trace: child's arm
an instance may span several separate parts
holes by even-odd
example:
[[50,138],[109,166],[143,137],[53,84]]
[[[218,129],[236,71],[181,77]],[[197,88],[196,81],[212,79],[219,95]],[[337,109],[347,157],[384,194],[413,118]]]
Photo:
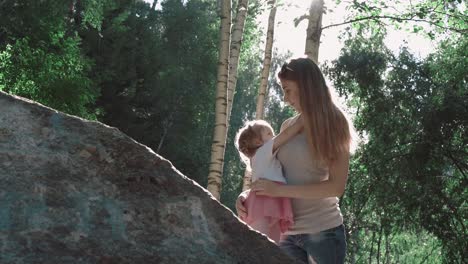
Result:
[[303,124],[302,117],[303,116],[299,115],[298,119],[291,125],[287,127],[283,130],[276,136],[274,137],[273,142],[273,149],[272,151],[274,152],[281,146],[297,134],[303,129]]

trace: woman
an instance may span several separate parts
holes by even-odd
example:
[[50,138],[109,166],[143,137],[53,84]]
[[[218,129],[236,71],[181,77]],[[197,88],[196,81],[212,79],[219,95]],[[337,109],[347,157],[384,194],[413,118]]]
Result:
[[[347,180],[350,152],[351,137],[350,128],[352,127],[341,110],[333,103],[330,91],[320,70],[314,62],[307,58],[295,59],[284,65],[278,75],[284,94],[284,101],[293,107],[302,117],[305,129],[278,149],[277,157],[283,166],[283,171],[288,184],[282,185],[266,180],[261,179],[253,183],[251,191],[255,191],[257,195],[291,198],[294,217],[294,225],[281,237],[280,246],[283,251],[292,257],[307,263],[344,263],[346,250],[345,233],[342,217],[338,203],[340,197],[344,192]],[[243,204],[246,193],[239,195],[236,205],[236,209],[241,217],[247,214],[246,209]],[[297,116],[285,121],[282,125],[281,131],[296,121]]]

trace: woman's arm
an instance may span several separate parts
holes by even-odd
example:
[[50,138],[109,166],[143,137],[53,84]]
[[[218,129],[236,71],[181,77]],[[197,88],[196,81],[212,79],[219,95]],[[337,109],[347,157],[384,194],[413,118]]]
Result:
[[309,199],[316,199],[330,197],[340,197],[344,192],[348,175],[349,159],[350,158],[349,153],[343,153],[329,165],[329,178],[326,180],[321,182],[302,185],[283,185],[277,184],[271,181],[260,179],[252,184],[252,191],[256,191],[256,195],[263,195],[275,197],[283,197]]
[[289,118],[284,121],[283,122],[280,128],[280,132],[281,132],[289,126],[292,121],[294,121],[295,117],[291,117]]
[[295,120],[293,124],[289,126],[285,127],[285,121],[281,127],[280,132],[277,136],[274,137],[273,142],[273,152],[274,152],[281,146],[297,134],[303,129],[303,124],[301,116],[299,114],[299,118]]

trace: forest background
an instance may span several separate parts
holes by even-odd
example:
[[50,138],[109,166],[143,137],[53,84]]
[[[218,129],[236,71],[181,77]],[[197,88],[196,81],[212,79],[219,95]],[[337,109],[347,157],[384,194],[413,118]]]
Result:
[[[341,34],[336,36],[344,44],[337,59],[319,62],[329,83],[344,100],[361,139],[352,160],[347,189],[340,202],[347,230],[348,250],[347,263],[468,263],[467,208],[468,153],[467,24],[466,1],[459,1],[405,1],[336,1],[332,4],[346,5],[347,14],[343,19]],[[216,0],[166,0],[149,3],[139,0],[48,0],[36,1],[2,0],[0,4],[0,90],[31,99],[66,113],[114,126],[169,160],[183,173],[203,186],[207,184],[212,136],[214,127],[217,62],[220,20]],[[234,147],[233,136],[245,120],[254,118],[264,50],[265,32],[257,20],[270,8],[264,0],[249,0],[239,64],[238,78],[227,138],[220,201],[231,209],[242,188],[243,166]],[[292,54],[275,49],[273,54],[265,106],[265,118],[278,130],[282,121],[294,114],[281,100],[282,95],[275,76],[282,64],[290,59]],[[431,39],[437,47],[425,57],[413,54],[405,44],[396,52],[386,47],[384,40],[389,29],[409,32]],[[288,9],[288,1],[278,1],[277,9]],[[326,7],[324,17],[334,12]],[[233,0],[233,13],[238,1]]]

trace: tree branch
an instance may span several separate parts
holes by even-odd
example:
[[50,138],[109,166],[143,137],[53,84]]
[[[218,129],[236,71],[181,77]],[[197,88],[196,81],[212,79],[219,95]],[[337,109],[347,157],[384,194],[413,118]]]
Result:
[[431,256],[433,256],[434,251],[438,248],[437,247],[433,245],[432,248],[431,252],[428,254],[426,254],[426,255],[420,263],[422,263],[420,264],[426,263],[427,259]]
[[450,27],[445,27],[437,24],[431,21],[429,21],[421,19],[414,19],[414,17],[405,18],[383,15],[385,16],[373,16],[363,17],[339,23],[328,25],[321,28],[323,30],[328,28],[340,26],[357,22],[359,22],[367,20],[374,20],[387,19],[399,21],[409,21],[427,23],[434,26],[447,30],[453,31],[461,34],[466,33],[468,29],[461,29]]
[[432,12],[449,17],[462,20],[465,22],[468,22],[468,17],[464,16],[453,15],[448,13],[441,12],[436,10],[433,10]]
[[461,174],[462,174],[465,179],[467,179],[467,176],[464,171],[462,166],[459,164],[458,160],[454,158],[451,154],[451,153],[446,152],[445,156],[449,158],[457,168]]

